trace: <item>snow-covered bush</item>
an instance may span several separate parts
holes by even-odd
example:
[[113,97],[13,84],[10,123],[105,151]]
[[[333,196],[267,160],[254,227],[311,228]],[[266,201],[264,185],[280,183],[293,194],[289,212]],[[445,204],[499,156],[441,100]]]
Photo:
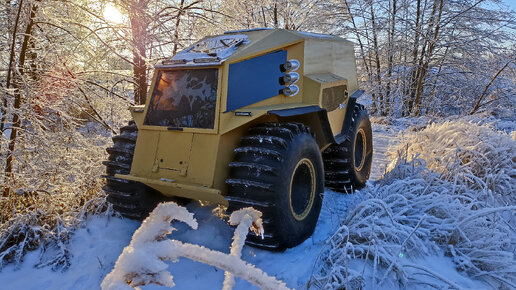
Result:
[[19,136],[18,145],[15,150],[16,161],[12,178],[7,179],[1,188],[5,195],[0,198],[0,222],[0,269],[9,263],[19,264],[27,251],[38,249],[42,251],[38,266],[50,266],[54,269],[66,269],[69,265],[70,254],[67,248],[71,232],[84,221],[85,215],[103,212],[108,208],[102,188],[104,182],[101,175],[105,169],[101,162],[107,158],[105,151],[109,138],[106,130],[87,122],[85,125],[65,123],[57,119],[53,121],[35,119],[25,127],[31,131]]
[[199,245],[189,244],[166,238],[176,229],[171,226],[171,221],[176,220],[184,222],[192,228],[197,230],[197,222],[193,216],[186,208],[179,206],[173,202],[159,204],[134,234],[129,246],[125,248],[118,259],[112,272],[107,275],[101,285],[102,289],[130,289],[134,287],[152,284],[174,287],[173,276],[167,271],[168,267],[164,260],[177,262],[180,257],[184,257],[220,268],[226,271],[223,289],[228,290],[232,289],[234,285],[234,275],[242,278],[263,289],[287,289],[285,283],[279,281],[253,266],[241,260],[241,253],[249,228],[257,234],[263,235],[263,229],[260,212],[250,208],[246,208],[233,212],[228,220],[231,225],[237,225],[229,254],[211,250]]
[[[514,225],[516,214],[516,204],[510,194],[514,193],[513,161],[514,145],[508,137],[478,126],[473,124],[459,122],[458,124],[445,123],[440,125],[433,125],[406,138],[391,157],[393,161],[391,168],[380,181],[362,190],[360,199],[355,207],[351,207],[341,226],[328,242],[329,249],[325,250],[318,264],[318,272],[312,277],[310,286],[328,289],[340,288],[353,289],[363,287],[371,288],[396,287],[408,288],[425,283],[437,288],[450,287],[460,289],[455,283],[427,268],[412,262],[411,259],[435,254],[442,250],[454,260],[457,270],[464,271],[471,277],[482,280],[494,288],[511,289],[516,288],[516,266],[514,259],[516,252],[516,233]],[[349,268],[358,259],[365,260],[361,271],[356,271],[357,267]],[[436,280],[422,279],[420,275],[412,275],[414,270],[420,271]],[[364,273],[368,259],[372,261],[370,273]],[[502,184],[494,184],[496,179]],[[477,138],[475,143],[468,143]]]
[[41,249],[40,259],[36,267],[50,266],[54,270],[66,270],[70,265],[71,254],[68,249],[68,244],[72,231],[84,221],[87,215],[103,213],[109,214],[104,196],[97,191],[86,192],[72,196],[37,191],[29,193],[15,194],[2,198],[0,204],[4,212],[2,216],[3,221],[0,225],[0,270],[9,263],[14,263],[18,267],[27,251]]
[[425,161],[428,168],[440,174],[440,178],[455,183],[468,185],[479,196],[470,196],[470,198],[492,205],[500,205],[516,204],[516,196],[512,193],[516,192],[516,143],[507,134],[501,134],[488,125],[480,125],[470,122],[457,120],[427,126],[424,130],[403,136],[398,145],[390,150],[390,157],[395,163],[400,151],[407,151],[401,156],[406,156],[409,161],[416,157]]
[[[20,264],[26,251],[38,249],[42,251],[38,267],[50,265],[54,269],[68,267],[70,254],[67,248],[70,235],[76,227],[82,223],[87,215],[102,212],[108,209],[104,193],[101,188],[105,182],[101,176],[105,169],[101,162],[108,158],[105,149],[111,142],[111,136],[130,115],[126,109],[129,103],[118,98],[110,98],[105,91],[95,86],[84,90],[78,89],[78,80],[70,77],[71,72],[66,68],[52,70],[52,75],[45,74],[37,85],[28,90],[19,110],[10,107],[5,129],[0,136],[0,168],[2,168],[0,186],[0,208],[0,270],[8,263]],[[11,128],[10,119],[15,112],[20,119],[20,126],[11,150]],[[87,79],[93,83],[107,85],[111,81],[104,75],[92,75]],[[8,155],[12,156],[11,171],[7,170]]]

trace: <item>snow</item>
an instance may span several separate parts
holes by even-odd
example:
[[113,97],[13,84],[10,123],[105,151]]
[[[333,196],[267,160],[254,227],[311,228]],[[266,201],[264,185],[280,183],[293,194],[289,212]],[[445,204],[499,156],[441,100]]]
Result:
[[77,230],[70,243],[73,255],[70,268],[66,272],[53,271],[49,268],[37,269],[33,267],[38,261],[39,252],[35,251],[27,254],[19,270],[15,270],[13,265],[6,266],[0,274],[0,283],[3,289],[100,289],[100,284],[104,278],[111,270],[117,258],[121,253],[123,248],[129,243],[131,236],[140,224],[134,221],[124,219],[108,217],[94,217],[89,220],[84,228]]
[[198,226],[197,222],[191,213],[184,208],[172,202],[159,204],[148,217],[143,222],[141,226],[134,234],[130,244],[124,250],[118,259],[112,272],[109,273],[101,284],[102,289],[130,289],[134,287],[151,284],[164,285],[162,286],[174,287],[173,276],[167,271],[168,267],[164,262],[164,260],[176,261],[179,254],[177,250],[181,251],[182,247],[173,247],[165,237],[171,233],[176,229],[171,226],[172,221],[177,220],[185,223],[195,230]]
[[[140,222],[113,217],[94,217],[87,222],[85,227],[77,230],[71,241],[71,250],[73,254],[70,268],[64,272],[54,272],[48,268],[37,269],[32,266],[38,261],[38,251],[30,252],[19,270],[15,270],[13,265],[6,266],[0,274],[0,283],[3,289],[100,289],[100,285],[105,276],[112,270],[118,257],[129,243],[134,232],[140,226]],[[242,253],[243,260],[263,270],[269,275],[285,282],[289,288],[303,288],[310,276],[316,259],[329,236],[336,230],[338,224],[343,218],[347,205],[354,199],[354,195],[343,195],[327,190],[320,218],[313,236],[297,247],[281,253],[277,253],[244,246]],[[200,228],[193,230],[183,223],[172,224],[177,230],[171,235],[176,239],[186,243],[198,244],[213,250],[229,253],[234,229],[212,213],[213,207],[204,207],[196,203],[191,203],[186,208],[195,215]],[[167,262],[169,271],[174,277],[175,289],[222,289],[225,271],[184,258],[180,258],[178,263]],[[258,289],[248,282],[237,278],[234,289]],[[143,286],[142,289],[167,289],[156,285]]]
[[[312,289],[319,270],[315,265],[320,262],[331,247],[330,238],[342,233],[342,223],[351,217],[347,213],[359,209],[364,194],[387,186],[384,193],[387,198],[396,188],[409,188],[413,191],[424,190],[430,184],[426,181],[414,180],[410,183],[384,184],[375,181],[384,175],[388,161],[386,154],[390,145],[400,144],[396,138],[399,134],[410,135],[406,132],[418,132],[427,127],[429,120],[421,118],[417,120],[373,120],[374,151],[373,170],[370,181],[365,189],[355,194],[341,194],[326,190],[320,217],[313,235],[300,245],[282,253],[270,252],[246,246],[242,248],[241,256],[244,261],[285,283],[288,288],[303,289],[309,281]],[[113,269],[124,248],[130,244],[131,237],[140,226],[140,222],[114,217],[103,216],[89,218],[83,227],[77,230],[70,241],[71,265],[67,272],[53,271],[49,267],[37,269],[33,266],[39,262],[39,250],[28,253],[18,269],[13,265],[6,266],[0,274],[0,283],[3,289],[100,289],[100,284]],[[362,259],[345,259],[349,263],[342,267],[348,271],[350,285],[364,285],[365,289],[384,288],[397,289],[404,287],[396,281],[397,274],[419,284],[409,284],[418,288],[430,288],[436,285],[440,288],[486,289],[491,287],[457,270],[457,264],[446,249],[435,247],[421,236],[434,219],[428,215],[411,221],[410,214],[416,215],[416,210],[409,212],[390,212],[390,216],[402,225],[405,220],[408,226],[400,227],[399,236],[393,236],[400,241],[395,249],[396,257],[385,265]],[[198,229],[194,230],[182,223],[176,222],[171,225],[177,229],[169,236],[181,243],[194,244],[229,255],[235,229],[215,215],[216,208],[193,202],[186,207],[198,222]],[[221,289],[225,279],[224,270],[184,258],[178,258],[178,262],[165,261],[167,271],[174,276],[175,289]],[[464,227],[466,236],[486,239],[484,243],[494,243],[499,237],[486,238],[486,232],[478,230],[477,217],[498,210],[489,208],[457,223]],[[237,277],[234,289],[256,289],[254,285]],[[515,139],[514,127],[505,122],[503,130],[507,136],[504,140]],[[341,245],[351,251],[361,249],[359,244],[349,241]],[[371,282],[374,275],[385,278],[381,286]],[[498,257],[501,264],[512,258],[499,251]],[[149,285],[141,289],[166,289],[162,286]],[[472,247],[478,247],[482,241],[470,240]],[[377,200],[368,200],[372,204],[381,204],[379,195]],[[451,182],[450,191],[458,190]],[[380,224],[381,216],[375,221]],[[340,272],[341,277],[345,278],[344,272]],[[387,208],[394,208],[391,203]],[[367,247],[361,247],[367,252]],[[448,230],[443,226],[442,231]]]
[[[209,54],[215,53],[219,60],[215,63],[221,63],[234,54],[239,47],[249,44],[250,42],[247,36],[243,34],[237,34],[235,35],[223,35],[206,38],[181,51],[172,57],[172,60],[184,60],[189,63],[188,66],[199,66],[207,65],[204,63],[193,63],[194,59],[213,58],[214,56]],[[180,64],[175,66],[181,66]]]
[[[400,137],[400,142],[387,151],[393,162],[382,179],[362,190],[356,206],[351,207],[337,232],[328,240],[331,247],[324,252],[318,265],[320,271],[314,275],[314,284],[321,288],[362,287],[366,289],[387,288],[411,288],[422,285],[439,289],[445,287],[460,288],[516,288],[516,265],[514,261],[516,238],[514,229],[516,208],[512,195],[516,184],[515,174],[516,144],[507,135],[488,126],[464,121],[446,122],[410,127]],[[455,268],[462,273],[443,272],[435,264],[423,265],[418,260],[437,256],[451,257]],[[464,280],[466,275],[483,281]]]
[[334,39],[338,37],[330,35],[316,33],[306,32],[301,31],[297,31],[297,33],[304,35],[308,37],[314,38],[327,39]]
[[128,289],[134,287],[152,284],[174,287],[173,276],[167,271],[168,267],[163,261],[177,262],[179,257],[184,257],[226,270],[223,290],[232,290],[235,283],[235,276],[242,278],[263,289],[287,289],[284,283],[269,276],[259,269],[241,260],[241,253],[249,227],[257,234],[263,234],[261,213],[251,208],[246,208],[233,212],[229,219],[230,225],[237,225],[231,246],[230,254],[214,251],[203,246],[187,243],[167,238],[175,229],[169,224],[174,220],[182,221],[195,230],[198,226],[197,222],[193,216],[186,208],[179,206],[173,202],[159,204],[134,234],[130,244],[124,250],[118,259],[112,272],[107,275],[101,285],[103,290]]

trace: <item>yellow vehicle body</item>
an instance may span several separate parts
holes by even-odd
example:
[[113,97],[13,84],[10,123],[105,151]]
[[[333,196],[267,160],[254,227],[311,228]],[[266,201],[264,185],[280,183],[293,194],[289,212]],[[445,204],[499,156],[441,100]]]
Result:
[[[251,125],[259,123],[286,120],[304,123],[311,128],[321,151],[328,147],[342,131],[350,96],[358,89],[353,43],[338,37],[278,29],[233,32],[224,35],[245,35],[246,43],[235,48],[231,55],[213,64],[205,63],[201,65],[180,61],[157,65],[145,106],[135,106],[130,109],[138,130],[138,134],[130,174],[116,174],[117,178],[140,182],[158,191],[166,196],[176,196],[212,202],[224,205],[229,204],[225,198],[227,187],[225,183],[229,173],[228,165],[233,158],[235,149]],[[217,71],[217,86],[215,114],[212,128],[174,128],[145,124],[145,118],[151,106],[153,92],[158,84],[157,75],[160,70],[213,69]],[[235,84],[231,83],[230,71],[233,65],[245,62],[278,51],[285,53],[288,60],[294,59],[299,61],[299,79],[296,84],[299,90],[293,97],[279,93],[234,109],[228,100],[228,93]],[[320,108],[318,112],[304,108]],[[247,95],[243,94],[238,97],[245,100]],[[340,92],[337,92],[331,88],[339,88]],[[300,110],[300,114],[295,113],[296,108]],[[200,41],[210,41],[210,37]],[[269,86],[267,82],[259,86]],[[257,80],[249,79],[250,84]],[[321,109],[327,117],[321,115]]]

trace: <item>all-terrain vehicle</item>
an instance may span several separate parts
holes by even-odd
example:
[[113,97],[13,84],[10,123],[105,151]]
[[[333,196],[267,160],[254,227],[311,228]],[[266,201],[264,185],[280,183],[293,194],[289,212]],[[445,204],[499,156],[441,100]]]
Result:
[[109,160],[105,162],[108,200],[119,213],[129,218],[144,218],[164,197],[181,197],[212,202],[226,206],[229,212],[245,207],[252,207],[262,212],[265,232],[264,238],[248,235],[248,244],[270,249],[280,250],[297,245],[312,235],[320,212],[325,186],[335,191],[346,192],[363,187],[369,177],[372,158],[372,134],[368,115],[364,107],[355,101],[363,91],[358,89],[353,43],[338,37],[278,29],[256,29],[228,32],[222,35],[206,37],[169,59],[160,62],[156,67],[145,106],[134,106],[130,108],[134,120],[120,130],[120,135],[113,137],[114,147],[108,148]]

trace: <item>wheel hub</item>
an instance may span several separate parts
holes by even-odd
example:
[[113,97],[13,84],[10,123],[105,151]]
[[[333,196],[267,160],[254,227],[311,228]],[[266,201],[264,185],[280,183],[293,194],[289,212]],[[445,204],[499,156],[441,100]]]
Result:
[[354,162],[355,170],[357,171],[361,171],[365,163],[366,155],[366,136],[365,132],[361,127],[357,132],[354,149]]
[[310,160],[306,158],[302,158],[297,164],[292,174],[290,183],[289,194],[289,200],[291,213],[296,220],[300,221],[306,218],[310,212],[314,201],[316,186],[316,178],[314,166]]

